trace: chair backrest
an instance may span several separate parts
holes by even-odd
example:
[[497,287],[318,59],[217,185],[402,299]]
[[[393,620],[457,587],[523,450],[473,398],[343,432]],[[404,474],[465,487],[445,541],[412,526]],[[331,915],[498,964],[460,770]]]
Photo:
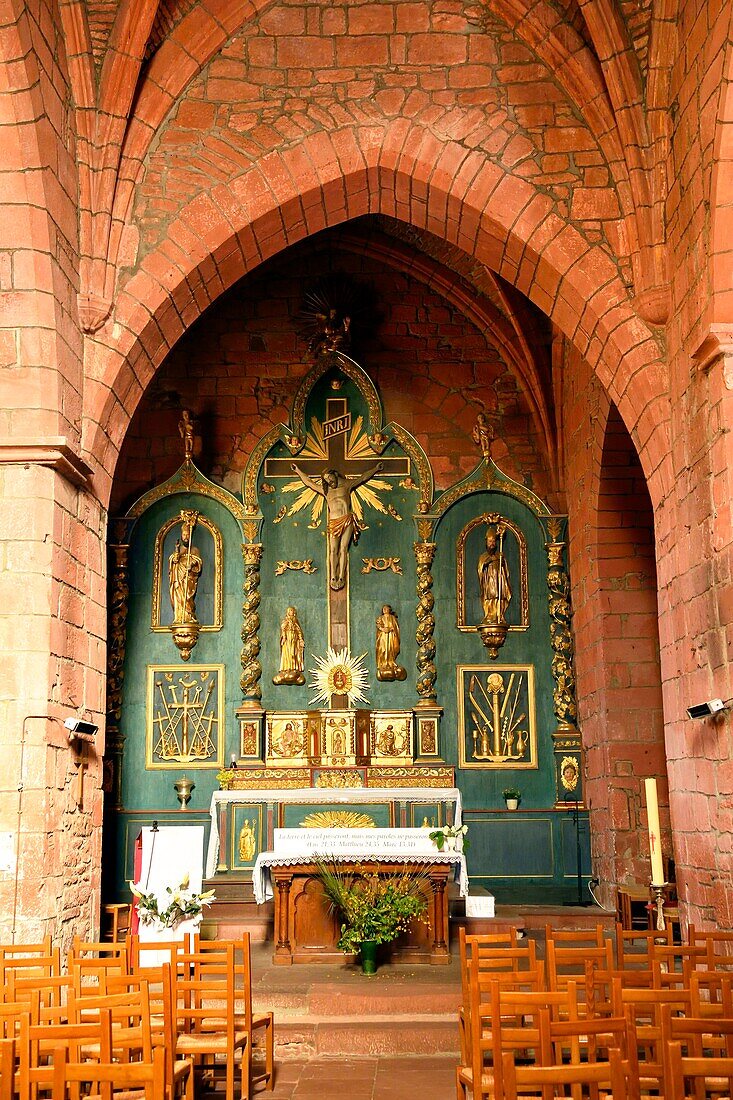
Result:
[[581,1096],[580,1089],[593,1100],[610,1089],[613,1100],[634,1100],[638,1093],[633,1093],[633,1076],[628,1063],[623,1063],[619,1050],[610,1050],[608,1062],[563,1065],[537,1066],[517,1066],[511,1052],[506,1053],[502,1059],[504,1096],[515,1098],[525,1096],[541,1097],[546,1100],[567,1096],[566,1087],[571,1086],[574,1095]]
[[128,972],[126,956],[114,955],[107,957],[99,957],[82,955],[76,956],[72,954],[69,958],[69,975],[72,980],[73,989],[77,996],[88,994],[104,993],[107,987],[107,978],[112,975],[124,975]]
[[119,941],[84,941],[80,936],[74,936],[70,953],[76,958],[88,957],[101,958],[124,957],[126,966],[129,953],[130,945],[127,940]]
[[683,1057],[682,1046],[680,1042],[670,1042],[667,1046],[667,1060],[668,1076],[665,1092],[665,1096],[685,1098],[690,1097],[703,1098],[711,1094],[706,1088],[706,1081],[714,1079],[714,1095],[733,1095],[733,1058],[712,1056],[700,1057]]
[[7,976],[7,996],[10,1001],[33,1003],[37,1001],[40,1008],[57,1009],[66,1005],[69,990],[73,985],[72,979],[68,975],[54,976],[37,976],[29,977],[22,971],[11,970]]
[[0,1043],[0,1100],[13,1100],[15,1089],[14,1077],[15,1069],[15,1039],[2,1039]]
[[3,999],[6,999],[6,989],[10,975],[40,978],[60,976],[61,970],[60,949],[53,949],[46,955],[29,955],[11,954],[0,958],[0,984],[3,988]]
[[203,940],[198,932],[193,936],[193,952],[211,957],[221,950],[230,947],[234,950],[235,966],[235,995],[243,1017],[246,1029],[251,1035],[252,1029],[252,1016],[251,947],[250,933],[244,931],[240,939],[234,940]]
[[141,941],[138,935],[129,937],[130,943],[130,971],[133,972],[150,967],[158,967],[165,962],[174,965],[179,956],[185,952],[191,951],[191,938],[188,934],[181,940],[151,941]]
[[733,975],[727,972],[697,970],[689,974],[689,986],[691,998],[690,1015],[700,1017],[714,1017],[733,1018]]
[[605,942],[604,929],[602,924],[596,924],[594,928],[566,930],[555,929],[549,924],[545,924],[545,943],[553,942],[558,946],[572,948],[603,947]]
[[616,959],[618,969],[648,969],[651,957],[650,947],[661,941],[667,946],[673,946],[671,923],[663,931],[644,929],[624,929],[621,923],[617,922],[615,929]]
[[100,995],[78,996],[72,991],[68,1006],[69,1021],[75,1023],[95,1022],[103,1011],[109,1011],[112,1024],[113,1054],[116,1059],[123,1062],[140,1057],[149,1060],[153,1049],[149,1000],[147,983],[143,981],[138,988],[112,994],[108,991]]
[[18,1074],[18,1095],[23,1098],[36,1096],[39,1089],[48,1090],[53,1085],[54,1063],[57,1050],[63,1047],[66,1058],[81,1062],[83,1048],[85,1057],[90,1057],[94,1051],[98,1060],[112,1061],[111,1015],[109,1010],[103,1009],[95,1021],[82,1024],[67,1023],[50,1025],[31,1023],[27,1018],[22,1022],[18,1044],[19,1065]]
[[233,1041],[234,1034],[235,974],[235,960],[233,944],[225,944],[215,951],[183,953],[178,960],[180,964],[175,970],[171,969],[171,998],[175,1032],[185,1032],[203,1030],[214,1030],[226,1034],[229,1040]]
[[607,940],[603,945],[583,948],[558,946],[554,941],[549,940],[546,949],[546,958],[548,987],[552,990],[561,989],[571,980],[584,988],[586,977],[586,964],[593,963],[600,969],[613,969],[613,948],[611,942]]
[[160,1048],[155,1049],[152,1060],[123,1064],[116,1062],[69,1062],[65,1047],[61,1047],[54,1051],[52,1100],[66,1100],[70,1093],[66,1086],[83,1084],[91,1086],[103,1100],[119,1089],[141,1091],[146,1100],[161,1100],[165,1093],[164,1051]]
[[16,958],[32,957],[36,956],[47,957],[52,955],[52,941],[50,935],[43,940],[36,943],[20,944],[10,944],[0,945],[0,960]]

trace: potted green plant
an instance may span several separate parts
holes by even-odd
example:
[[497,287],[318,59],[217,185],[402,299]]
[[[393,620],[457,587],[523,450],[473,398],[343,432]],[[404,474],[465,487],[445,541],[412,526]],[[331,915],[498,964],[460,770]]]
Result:
[[521,800],[521,792],[518,788],[512,787],[507,787],[502,792],[508,810],[516,810]]
[[435,844],[439,851],[447,850],[450,851],[454,850],[465,851],[468,847],[468,842],[465,838],[468,830],[467,826],[464,824],[460,826],[444,826],[434,830],[429,833],[429,837]]
[[379,944],[392,941],[415,920],[423,920],[428,905],[420,889],[426,874],[407,868],[402,872],[384,875],[367,868],[343,872],[335,862],[320,862],[319,873],[324,892],[332,908],[337,911],[342,922],[337,947],[346,953],[360,952],[363,973],[370,974],[376,973],[376,949]]

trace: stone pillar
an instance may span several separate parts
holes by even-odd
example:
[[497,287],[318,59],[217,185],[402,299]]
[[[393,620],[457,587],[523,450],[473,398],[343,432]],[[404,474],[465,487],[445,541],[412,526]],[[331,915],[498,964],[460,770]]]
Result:
[[[34,941],[49,933],[65,949],[74,933],[96,937],[99,925],[102,795],[101,786],[104,725],[106,609],[105,514],[86,486],[87,469],[70,455],[31,446],[24,457],[19,448],[0,451],[0,662],[0,750],[4,764],[0,778],[0,942]],[[75,798],[77,771],[63,720],[72,715],[84,717],[100,726],[94,745],[84,749],[83,801],[80,809]]]

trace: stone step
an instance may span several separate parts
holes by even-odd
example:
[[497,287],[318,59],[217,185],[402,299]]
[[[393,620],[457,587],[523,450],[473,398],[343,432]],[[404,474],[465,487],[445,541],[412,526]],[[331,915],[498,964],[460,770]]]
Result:
[[459,1051],[457,1015],[422,1015],[416,1020],[414,1015],[364,1016],[357,1020],[347,1020],[342,1017],[310,1016],[304,1019],[275,1019],[275,1056],[283,1061],[308,1059],[324,1055],[362,1057],[382,1055],[407,1056],[423,1054],[457,1056]]
[[273,1010],[277,1019],[311,1016],[325,1016],[358,1020],[366,1016],[384,1016],[387,1020],[396,1015],[410,1015],[413,1019],[427,1015],[456,1014],[462,1001],[460,986],[454,984],[448,987],[444,984],[432,983],[404,986],[374,984],[372,988],[362,988],[372,980],[366,979],[350,989],[333,983],[315,982],[302,988],[259,990],[256,986],[253,992],[253,1005],[257,1011]]

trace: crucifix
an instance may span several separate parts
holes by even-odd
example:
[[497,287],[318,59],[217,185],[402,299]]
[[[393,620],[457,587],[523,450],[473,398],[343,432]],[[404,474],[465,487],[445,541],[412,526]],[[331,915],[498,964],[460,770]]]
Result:
[[351,493],[379,473],[395,476],[407,476],[410,472],[410,461],[407,457],[383,459],[375,464],[373,457],[349,458],[346,451],[346,438],[351,429],[351,418],[346,397],[328,397],[326,404],[326,417],[322,425],[327,458],[305,458],[296,463],[289,459],[266,459],[265,477],[297,476],[305,486],[325,499],[327,509],[329,645],[334,649],[349,648],[348,628],[348,553],[350,545],[358,542],[360,531],[352,506]]

